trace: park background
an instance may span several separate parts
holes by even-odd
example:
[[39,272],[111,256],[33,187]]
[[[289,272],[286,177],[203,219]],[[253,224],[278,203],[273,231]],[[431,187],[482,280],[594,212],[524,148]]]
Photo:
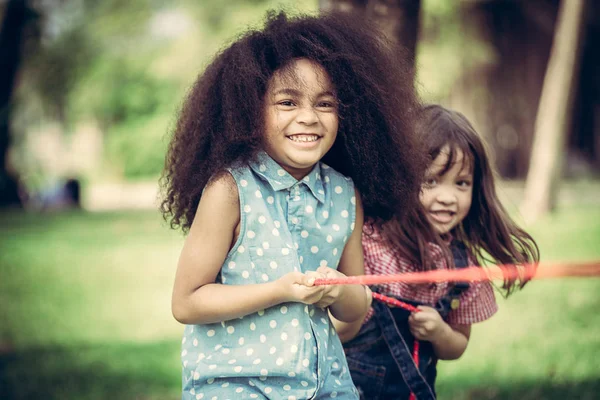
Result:
[[[0,399],[176,399],[180,397],[180,344],[182,328],[170,315],[171,288],[183,235],[169,229],[158,211],[158,182],[168,141],[182,97],[213,54],[251,26],[261,26],[266,10],[283,8],[292,13],[316,13],[329,9],[358,9],[412,55],[417,88],[424,101],[441,103],[465,113],[488,143],[501,178],[499,191],[505,205],[538,242],[544,262],[600,261],[600,52],[600,5],[592,0],[307,0],[295,1],[257,0],[177,0],[168,3],[154,0],[0,0]],[[506,299],[497,296],[501,311],[490,320],[475,326],[467,353],[459,360],[440,363],[438,385],[439,399],[596,399],[600,390],[600,278],[567,278],[529,283],[524,290]]]

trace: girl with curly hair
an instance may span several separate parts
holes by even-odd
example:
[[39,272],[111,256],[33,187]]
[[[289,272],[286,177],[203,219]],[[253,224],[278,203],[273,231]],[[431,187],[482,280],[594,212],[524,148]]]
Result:
[[171,306],[176,319],[186,325],[182,344],[183,398],[273,398],[282,399],[358,398],[341,344],[327,312],[343,322],[362,321],[369,307],[363,286],[313,286],[315,278],[364,274],[361,238],[364,215],[381,222],[415,207],[425,163],[413,136],[416,104],[411,72],[402,54],[387,43],[380,34],[367,28],[363,19],[348,14],[290,18],[281,13],[269,16],[264,29],[248,32],[220,53],[199,77],[182,107],[167,156],[162,182],[165,193],[162,210],[172,227],[180,227],[187,235],[177,267]]
[[[539,251],[533,238],[514,223],[497,198],[493,171],[483,143],[467,119],[459,113],[434,104],[424,107],[417,131],[429,157],[429,166],[424,177],[420,197],[421,206],[408,215],[381,223],[366,221],[362,240],[366,273],[375,275],[398,274],[434,269],[446,269],[480,265],[487,261],[497,264],[511,264],[515,267],[539,261]],[[491,283],[442,283],[423,285],[396,283],[382,285],[374,290],[418,307],[420,312],[410,312],[401,308],[391,308],[380,302],[375,302],[364,321],[347,324],[334,321],[342,338],[353,380],[364,399],[408,399],[411,391],[418,400],[435,399],[436,364],[438,359],[450,360],[459,358],[465,351],[470,337],[471,325],[488,319],[498,310]],[[505,280],[503,288],[506,295],[523,286],[527,280]],[[415,339],[420,340],[418,364],[413,361],[413,347]],[[441,244],[432,233],[442,240]]]

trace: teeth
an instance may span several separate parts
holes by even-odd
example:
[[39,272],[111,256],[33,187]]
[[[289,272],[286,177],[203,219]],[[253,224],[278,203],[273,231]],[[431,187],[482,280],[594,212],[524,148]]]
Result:
[[448,215],[450,216],[454,214],[454,212],[448,211],[433,211],[432,214],[439,215]]
[[318,140],[318,136],[316,135],[295,135],[293,136],[289,136],[289,137],[292,141],[299,142],[313,142]]

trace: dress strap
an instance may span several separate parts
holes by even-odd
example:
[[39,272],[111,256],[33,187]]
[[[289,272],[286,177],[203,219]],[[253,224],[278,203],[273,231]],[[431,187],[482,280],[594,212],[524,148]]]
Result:
[[410,392],[414,393],[417,399],[422,400],[435,400],[435,396],[434,391],[420,371],[412,357],[411,350],[405,338],[395,322],[394,317],[389,307],[382,302],[376,301],[372,303],[375,313],[375,317],[392,356]]
[[[457,309],[460,305],[460,297],[470,286],[468,282],[458,282],[451,284],[447,293],[437,301],[434,307],[440,314],[445,320],[451,311]],[[465,244],[459,241],[453,241],[450,246],[454,261],[455,268],[459,269],[468,267],[469,265],[468,253]]]

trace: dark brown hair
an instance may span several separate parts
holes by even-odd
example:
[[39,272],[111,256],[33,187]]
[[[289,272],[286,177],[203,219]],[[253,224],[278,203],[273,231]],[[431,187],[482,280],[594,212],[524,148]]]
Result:
[[316,17],[289,18],[283,13],[269,15],[264,29],[248,32],[219,54],[197,79],[182,106],[169,148],[161,181],[164,197],[161,207],[163,214],[173,228],[181,227],[185,233],[190,227],[203,190],[209,181],[234,163],[248,163],[263,146],[263,116],[264,98],[268,83],[275,71],[281,70],[300,57],[319,63],[327,72],[336,90],[339,106],[339,125],[337,139],[323,161],[339,172],[352,178],[362,197],[366,216],[385,221],[417,206],[419,188],[427,161],[417,149],[414,131],[416,115],[420,107],[415,97],[411,70],[402,51],[389,45],[380,34],[370,29],[364,17],[347,14],[333,14]]
[[[447,163],[440,173],[442,175],[448,171],[456,161],[459,150],[464,154],[463,162],[471,162],[473,174],[473,194],[471,207],[465,219],[451,232],[454,237],[463,242],[482,265],[488,262],[518,266],[531,263],[536,264],[539,260],[539,249],[534,239],[513,221],[497,197],[495,183],[495,175],[482,140],[465,116],[458,112],[436,105],[429,105],[424,107],[419,125],[418,132],[432,162],[446,145],[448,146],[449,154]],[[522,288],[527,280],[520,279],[515,281],[505,280],[503,287],[507,296],[517,287]]]
[[371,236],[375,230],[379,232],[383,241],[387,244],[397,258],[401,259],[405,259],[418,266],[421,271],[430,270],[435,268],[435,261],[431,255],[431,246],[435,245],[439,246],[446,261],[449,266],[453,268],[454,264],[451,254],[447,245],[430,224],[425,215],[420,204],[416,204],[412,209],[404,213],[399,213],[387,221],[368,219],[365,223],[365,234]]

